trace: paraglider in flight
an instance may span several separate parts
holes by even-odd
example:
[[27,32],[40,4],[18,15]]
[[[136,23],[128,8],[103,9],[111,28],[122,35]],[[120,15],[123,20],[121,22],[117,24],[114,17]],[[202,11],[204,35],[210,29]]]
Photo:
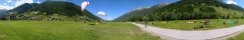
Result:
[[86,7],[87,5],[88,7],[90,3],[87,1],[83,2],[81,4],[81,10],[83,11]]

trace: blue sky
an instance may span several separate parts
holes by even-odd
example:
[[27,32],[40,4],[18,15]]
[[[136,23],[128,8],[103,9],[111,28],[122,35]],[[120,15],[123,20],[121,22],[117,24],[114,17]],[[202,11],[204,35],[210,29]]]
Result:
[[[77,5],[81,5],[81,3],[85,1],[89,1],[90,3],[90,5],[86,7],[87,10],[91,12],[95,15],[97,15],[98,12],[101,11],[105,12],[107,15],[108,16],[99,16],[102,18],[106,20],[111,20],[116,18],[132,10],[134,10],[140,8],[150,7],[157,4],[166,3],[164,2],[169,3],[175,2],[178,0],[53,0],[56,1],[66,1],[74,3]],[[45,1],[47,0],[17,0],[19,1],[15,0],[0,0],[0,9],[7,9],[9,10],[18,6],[24,3],[40,3]],[[244,0],[236,0],[234,1],[238,3],[236,4],[244,8]]]
[[116,18],[132,10],[140,8],[148,7],[158,4],[165,2],[175,2],[172,0],[149,0],[151,1],[145,0],[82,0],[85,1],[89,1],[90,3],[89,7],[88,5],[86,9],[92,12],[92,13],[96,13],[95,14],[99,11],[103,11],[109,16],[101,17],[104,19],[111,20]]

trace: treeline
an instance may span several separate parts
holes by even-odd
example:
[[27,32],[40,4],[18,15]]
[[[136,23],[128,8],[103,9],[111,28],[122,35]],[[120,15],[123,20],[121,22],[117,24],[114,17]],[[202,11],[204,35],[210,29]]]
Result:
[[44,12],[34,11],[32,12],[27,12],[22,14],[18,14],[15,12],[11,12],[8,14],[7,14],[2,18],[0,19],[5,20],[30,20],[45,21],[96,21],[96,20],[88,18],[89,17],[83,16],[78,16],[78,15],[70,17],[60,14],[56,13],[52,14],[47,14],[46,12],[42,13]]

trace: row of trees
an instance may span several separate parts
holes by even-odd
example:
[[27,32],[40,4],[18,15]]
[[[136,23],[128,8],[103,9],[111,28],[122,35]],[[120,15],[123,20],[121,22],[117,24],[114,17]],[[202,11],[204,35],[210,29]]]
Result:
[[44,13],[37,11],[31,11],[33,12],[28,12],[21,14],[17,14],[16,12],[12,12],[8,14],[4,17],[1,19],[8,20],[37,20],[42,21],[40,20],[46,21],[44,20],[49,21],[96,21],[85,16],[82,16],[76,15],[72,17],[70,17],[60,14],[55,13],[53,14],[48,14],[44,12]]

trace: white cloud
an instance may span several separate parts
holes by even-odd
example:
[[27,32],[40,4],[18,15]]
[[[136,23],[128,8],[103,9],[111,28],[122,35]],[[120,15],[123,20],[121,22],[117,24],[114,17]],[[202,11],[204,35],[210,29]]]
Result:
[[99,16],[107,16],[107,15],[104,11],[100,11],[96,14]]
[[[4,3],[0,5],[0,9],[5,9],[9,10],[19,6],[26,3],[33,3],[33,0],[5,0],[5,2]],[[11,5],[10,6],[10,4],[11,4]]]
[[15,7],[19,6],[26,3],[33,3],[33,0],[17,0],[15,3]]
[[47,0],[50,1],[67,1],[65,0]]
[[112,19],[112,17],[109,17],[105,20],[111,21]]
[[12,6],[0,5],[0,9],[4,9],[9,10],[15,8]]
[[10,3],[14,1],[12,0],[6,0],[6,2]]
[[227,0],[226,3],[229,4],[233,4],[238,5],[236,4],[238,3],[233,0]]
[[5,5],[7,5],[7,3],[2,4]]
[[42,2],[38,1],[37,1],[38,4]]

